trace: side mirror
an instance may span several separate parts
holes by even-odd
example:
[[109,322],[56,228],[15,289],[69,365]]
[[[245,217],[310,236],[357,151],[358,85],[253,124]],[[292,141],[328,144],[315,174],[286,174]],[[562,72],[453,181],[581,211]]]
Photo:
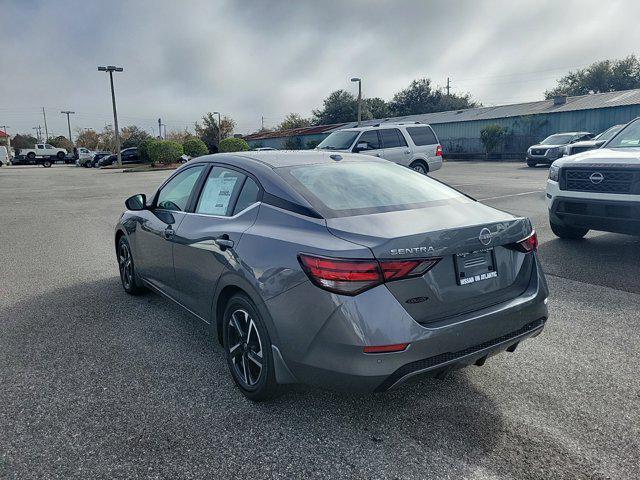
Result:
[[359,142],[354,149],[355,154],[356,153],[364,150],[368,150],[369,148],[369,146],[367,142]]
[[125,201],[125,205],[127,209],[133,211],[138,211],[146,209],[146,194],[137,194],[130,197]]

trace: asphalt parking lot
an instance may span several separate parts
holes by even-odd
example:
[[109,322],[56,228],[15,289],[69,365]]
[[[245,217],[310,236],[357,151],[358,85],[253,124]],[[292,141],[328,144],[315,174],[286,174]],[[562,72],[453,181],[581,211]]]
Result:
[[315,478],[628,479],[640,477],[640,350],[637,332],[640,321],[640,238],[592,232],[581,242],[558,241],[548,229],[544,199],[546,168],[531,169],[515,163],[448,163],[434,176],[494,207],[531,217],[540,237],[540,254],[551,288],[550,319],[544,334],[521,345],[515,353],[493,357],[482,367],[470,367],[442,380],[426,379],[396,391],[372,395],[349,395],[296,386],[270,404],[252,404],[233,387],[222,351],[205,325],[158,295],[131,298],[121,289],[113,247],[113,227],[128,195],[152,191],[170,172],[123,174],[118,172],[64,167],[0,167],[0,478]]

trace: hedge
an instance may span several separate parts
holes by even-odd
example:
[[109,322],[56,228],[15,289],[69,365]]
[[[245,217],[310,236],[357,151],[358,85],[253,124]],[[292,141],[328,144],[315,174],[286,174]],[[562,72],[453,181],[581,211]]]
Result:
[[219,147],[219,152],[232,152],[245,151],[249,150],[249,146],[247,142],[243,139],[239,138],[226,138],[221,141]]
[[184,141],[183,145],[184,153],[185,154],[193,158],[208,154],[209,152],[207,146],[201,139],[197,138],[189,138]]
[[157,141],[149,144],[148,149],[150,158],[153,163],[170,164],[179,162],[180,158],[184,154],[183,146],[175,141]]

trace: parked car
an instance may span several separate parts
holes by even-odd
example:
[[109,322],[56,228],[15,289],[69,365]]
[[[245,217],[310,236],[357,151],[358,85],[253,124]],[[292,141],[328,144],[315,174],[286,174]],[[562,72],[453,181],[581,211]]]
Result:
[[95,153],[84,147],[78,147],[77,152],[78,158],[76,162],[77,165],[91,168]]
[[584,237],[590,229],[610,232],[640,235],[640,117],[625,126],[599,149],[591,150],[555,161],[550,167],[546,193],[551,228],[555,235],[564,239],[578,239]]
[[376,156],[410,168],[423,174],[442,168],[442,148],[435,133],[429,125],[416,123],[386,123],[365,127],[344,129],[332,133],[317,146],[317,150],[328,150],[338,152],[350,152]]
[[11,160],[10,153],[6,146],[0,146],[0,166],[5,165],[9,165]]
[[526,154],[526,162],[529,167],[534,167],[541,163],[550,165],[555,160],[563,156],[565,146],[579,141],[590,140],[595,136],[589,132],[566,132],[564,133],[557,133],[549,136],[538,144],[529,147]]
[[[139,153],[137,147],[131,147],[121,151],[122,164],[135,163],[141,162],[140,161]],[[117,162],[117,154],[112,154],[99,159],[98,164],[99,167],[111,165]]]
[[98,167],[98,164],[99,160],[112,154],[110,151],[97,151],[99,152],[95,152],[92,160],[91,165],[93,167]]
[[275,394],[279,384],[301,382],[348,390],[386,391],[419,374],[440,374],[470,364],[482,365],[488,357],[505,349],[511,353],[522,340],[540,334],[547,319],[547,285],[537,257],[537,239],[530,220],[491,208],[427,176],[418,175],[399,165],[370,156],[318,151],[265,151],[201,156],[178,168],[148,200],[143,193],[130,197],[115,230],[115,245],[123,289],[133,295],[147,287],[163,294],[213,326],[225,349],[228,366],[236,385],[249,399],[262,400]]
[[30,149],[20,149],[18,154],[25,157],[29,160],[33,160],[37,157],[54,157],[59,160],[63,160],[67,154],[67,150],[60,148],[56,148],[49,144],[36,144],[34,148]]
[[624,124],[613,126],[597,135],[592,140],[578,141],[565,146],[563,156],[573,155],[585,151],[601,147],[605,142],[609,140],[624,127]]

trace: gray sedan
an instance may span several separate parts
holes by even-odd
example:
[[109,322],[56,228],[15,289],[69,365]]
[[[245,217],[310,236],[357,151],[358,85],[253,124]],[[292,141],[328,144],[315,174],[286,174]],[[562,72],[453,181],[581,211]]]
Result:
[[178,169],[148,200],[143,194],[131,196],[115,230],[115,246],[123,288],[132,295],[150,289],[162,294],[209,324],[224,347],[231,375],[242,393],[255,401],[273,397],[283,384],[299,382],[354,391],[386,391],[419,374],[446,374],[449,370],[471,364],[482,365],[489,356],[504,350],[512,352],[522,340],[540,334],[547,319],[547,285],[537,257],[537,239],[529,220],[488,207],[437,181],[390,162],[348,153],[267,151],[201,156]]

